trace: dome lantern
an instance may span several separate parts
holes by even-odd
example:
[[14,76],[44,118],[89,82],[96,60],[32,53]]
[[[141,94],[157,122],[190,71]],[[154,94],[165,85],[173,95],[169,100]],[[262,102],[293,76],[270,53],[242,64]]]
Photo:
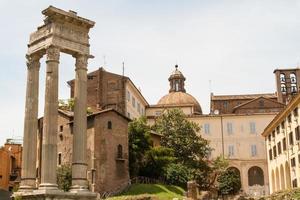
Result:
[[175,65],[175,69],[172,73],[168,80],[169,80],[170,84],[170,88],[169,92],[171,93],[172,92],[186,92],[185,88],[184,87],[185,78],[182,73],[178,70],[178,65]]

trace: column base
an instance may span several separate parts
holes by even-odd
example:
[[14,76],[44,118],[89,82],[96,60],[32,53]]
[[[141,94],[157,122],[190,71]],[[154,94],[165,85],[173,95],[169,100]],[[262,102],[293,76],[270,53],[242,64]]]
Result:
[[70,193],[82,193],[91,192],[89,191],[87,186],[73,185],[75,186],[71,186],[70,191]]
[[60,190],[35,190],[35,191],[28,193],[24,193],[20,194],[14,193],[13,197],[19,197],[23,200],[67,200],[95,200],[98,198],[97,197],[96,193],[89,192],[81,193],[76,193],[64,192]]
[[43,183],[41,184],[40,184],[37,191],[51,191],[55,190],[56,191],[61,191],[58,189],[58,185],[56,184],[47,183]]
[[19,193],[22,193],[31,192],[37,189],[38,188],[28,185],[21,185],[18,190]]

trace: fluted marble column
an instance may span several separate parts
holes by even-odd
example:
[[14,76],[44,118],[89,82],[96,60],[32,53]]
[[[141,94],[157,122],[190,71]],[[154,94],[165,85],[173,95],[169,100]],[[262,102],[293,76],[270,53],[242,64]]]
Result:
[[39,185],[39,189],[46,190],[57,189],[56,179],[57,157],[57,130],[58,108],[58,72],[60,49],[54,46],[50,46],[46,52],[47,56],[46,65],[46,78],[45,101],[43,127],[42,150],[42,155],[41,178],[41,184]]
[[39,77],[40,61],[41,55],[36,54],[32,55],[27,55],[27,78],[26,101],[25,108],[24,131],[23,145],[22,158],[22,162],[20,191],[32,190],[36,188],[36,171],[37,143],[38,117],[38,103],[39,81]]
[[76,55],[76,73],[75,84],[74,99],[75,103],[74,110],[74,126],[73,143],[72,166],[72,185],[71,192],[82,191],[88,191],[87,174],[87,163],[86,159],[87,137],[86,133],[87,129],[87,113],[86,109],[87,101],[87,65],[88,55]]

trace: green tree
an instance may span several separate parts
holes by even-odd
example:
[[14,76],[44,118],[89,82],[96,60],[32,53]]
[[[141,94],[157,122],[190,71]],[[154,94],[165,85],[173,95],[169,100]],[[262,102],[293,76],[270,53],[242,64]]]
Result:
[[229,170],[225,170],[217,179],[218,183],[218,188],[219,194],[223,195],[234,194],[238,193],[241,187],[241,183],[240,176],[239,172],[233,169],[227,169]]
[[63,165],[57,168],[57,180],[58,188],[64,191],[69,191],[70,188],[72,183],[72,176],[71,167],[68,165]]
[[133,177],[139,175],[139,172],[142,165],[143,167],[144,156],[145,158],[145,152],[146,152],[151,148],[151,144],[150,133],[151,130],[149,124],[148,126],[146,120],[145,116],[135,120],[129,123],[128,133],[129,135],[129,162],[130,176]]
[[161,147],[154,147],[149,149],[145,154],[143,166],[140,170],[140,174],[141,176],[145,176],[153,178],[164,178],[167,166],[173,162],[175,160],[173,150],[169,148],[163,147],[159,146]]
[[181,162],[185,165],[193,167],[197,166],[201,160],[206,160],[211,150],[209,146],[209,142],[201,137],[201,136],[196,134],[200,129],[199,125],[186,119],[185,114],[181,110],[177,109],[172,109],[165,112],[157,119],[154,126],[154,130],[162,135],[161,144],[163,146],[170,148],[174,150],[174,156]]
[[179,163],[170,163],[165,170],[165,177],[167,181],[169,184],[181,186],[182,188],[186,188],[187,187],[187,183],[190,179],[191,181],[191,176],[192,172],[191,172],[190,168],[187,167]]

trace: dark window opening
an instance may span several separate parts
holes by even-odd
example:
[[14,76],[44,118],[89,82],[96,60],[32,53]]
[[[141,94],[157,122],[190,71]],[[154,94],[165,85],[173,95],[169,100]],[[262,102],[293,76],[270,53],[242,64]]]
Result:
[[295,179],[292,181],[292,185],[294,189],[295,188],[297,187],[297,179]]
[[62,161],[62,156],[60,152],[58,155],[58,165],[61,165]]
[[270,149],[269,152],[269,160],[270,160],[274,159],[272,157],[272,149]]
[[61,134],[59,134],[60,141],[63,141],[63,135]]
[[107,126],[108,129],[112,129],[112,122],[110,121],[108,121]]
[[63,132],[63,125],[61,125],[60,128],[60,132]]
[[281,84],[281,91],[284,95],[287,91],[286,86],[285,84]]
[[289,143],[290,145],[294,145],[293,134],[293,132],[290,132],[289,135]]
[[291,119],[291,114],[289,114],[288,117],[288,121],[290,124],[292,120]]
[[277,156],[276,146],[277,145],[273,146],[273,153],[275,159]]
[[295,137],[298,142],[300,139],[300,128],[298,125],[295,129]]
[[296,163],[295,158],[292,158],[291,161],[291,166],[294,167],[296,166]]
[[123,158],[123,149],[122,145],[119,144],[117,148],[117,158]]
[[287,148],[286,144],[287,146],[286,142],[286,138],[283,138],[282,142],[283,144],[283,150],[285,151]]
[[281,148],[281,142],[278,142],[277,145],[278,151],[278,155],[280,155],[282,151]]
[[281,83],[285,83],[286,79],[285,80],[285,75],[286,74],[282,73],[280,75],[280,81]]

